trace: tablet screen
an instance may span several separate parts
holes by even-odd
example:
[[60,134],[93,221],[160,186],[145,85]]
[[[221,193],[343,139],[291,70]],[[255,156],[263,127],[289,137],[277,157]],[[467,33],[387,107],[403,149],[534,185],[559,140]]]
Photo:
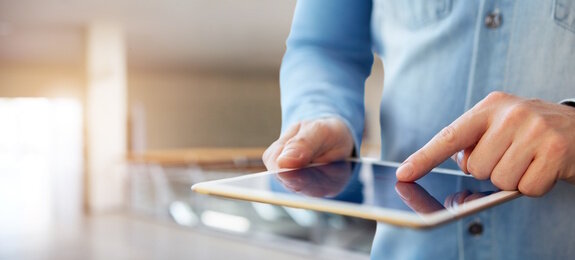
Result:
[[480,181],[468,176],[453,174],[432,172],[415,182],[399,182],[394,175],[398,167],[365,162],[343,161],[329,164],[270,174],[258,175],[251,178],[245,178],[223,183],[237,188],[293,194],[297,196],[321,198],[355,204],[363,204],[373,206],[413,212],[423,215],[450,208],[456,208],[466,203],[498,191],[489,181]]

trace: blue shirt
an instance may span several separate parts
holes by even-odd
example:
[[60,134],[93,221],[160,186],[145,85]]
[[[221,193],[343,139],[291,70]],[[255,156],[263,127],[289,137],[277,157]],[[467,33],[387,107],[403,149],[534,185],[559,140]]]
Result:
[[[575,97],[575,0],[569,0],[467,0],[300,0],[297,5],[280,75],[282,100],[283,130],[300,120],[331,116],[340,117],[350,129],[357,145],[361,143],[364,121],[364,82],[370,71],[374,52],[382,58],[385,69],[385,76],[381,107],[382,160],[401,161],[421,147],[443,128],[491,92],[498,90],[528,98],[537,98],[551,102]],[[401,259],[518,259],[575,258],[575,187],[560,180],[551,192],[541,198],[524,197],[433,230],[423,231],[400,228],[380,223],[373,243],[372,258]],[[472,223],[481,223],[484,232],[477,236],[467,231]],[[457,166],[448,161],[441,166],[452,168]]]

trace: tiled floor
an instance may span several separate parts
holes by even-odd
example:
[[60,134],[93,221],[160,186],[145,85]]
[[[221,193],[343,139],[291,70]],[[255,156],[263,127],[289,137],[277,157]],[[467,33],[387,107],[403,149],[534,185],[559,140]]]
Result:
[[239,259],[359,259],[367,259],[366,255],[317,246],[307,243],[275,238],[262,243],[261,239],[255,240],[206,231],[185,229],[178,225],[123,213],[103,214],[86,217],[75,223],[67,223],[53,224],[41,231],[5,234],[0,230],[0,259]]

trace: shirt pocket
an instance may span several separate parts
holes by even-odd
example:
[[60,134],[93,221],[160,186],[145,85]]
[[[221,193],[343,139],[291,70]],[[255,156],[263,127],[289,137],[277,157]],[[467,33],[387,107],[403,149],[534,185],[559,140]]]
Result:
[[556,23],[562,27],[574,33],[575,33],[575,0],[555,0],[553,12],[553,17]]
[[381,8],[382,13],[386,19],[392,18],[396,22],[410,29],[415,29],[428,26],[438,22],[446,17],[451,13],[453,0],[375,0],[377,8]]

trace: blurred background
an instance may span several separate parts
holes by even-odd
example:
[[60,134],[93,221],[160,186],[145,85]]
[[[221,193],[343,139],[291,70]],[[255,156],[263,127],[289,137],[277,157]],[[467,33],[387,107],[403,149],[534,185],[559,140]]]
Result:
[[[240,175],[264,170],[260,157],[265,147],[276,139],[280,133],[279,70],[296,1],[233,0],[99,0],[0,0],[0,259],[216,259],[239,256],[255,259],[342,258],[367,258],[375,226],[373,222],[328,214],[253,203],[232,201],[192,194],[189,187],[196,182]],[[383,79],[383,67],[377,60],[367,84],[366,105],[368,119],[362,156],[379,157],[378,105]]]

